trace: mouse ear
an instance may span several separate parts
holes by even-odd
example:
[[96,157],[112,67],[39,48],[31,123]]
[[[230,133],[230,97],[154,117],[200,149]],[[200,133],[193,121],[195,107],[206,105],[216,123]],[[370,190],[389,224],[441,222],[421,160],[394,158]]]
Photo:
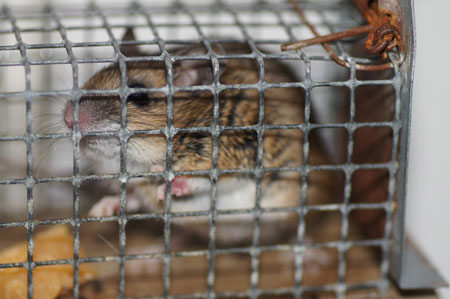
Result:
[[[128,57],[131,57],[142,56],[142,54],[139,50],[137,45],[120,45],[120,50],[122,54]],[[136,41],[136,38],[133,29],[134,28],[128,27],[125,33],[122,38],[122,41]]]
[[[201,85],[208,85],[213,83],[213,67],[211,59],[198,59],[196,60],[183,60],[174,64],[174,74],[173,81],[174,85],[182,87],[184,86]],[[206,50],[200,45],[191,46],[185,47],[175,52],[174,56],[197,56],[206,54]],[[213,45],[213,51],[218,54],[224,54],[225,52],[223,48],[219,45]],[[220,60],[219,71],[219,75],[223,73],[226,68],[226,63]]]

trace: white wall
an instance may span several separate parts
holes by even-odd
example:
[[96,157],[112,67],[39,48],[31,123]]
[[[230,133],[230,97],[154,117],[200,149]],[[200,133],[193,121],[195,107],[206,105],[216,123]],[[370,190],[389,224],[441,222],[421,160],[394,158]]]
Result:
[[[450,134],[446,129],[450,127],[449,113],[450,109],[450,37],[448,33],[450,26],[450,2],[446,0],[416,0],[415,5],[417,36],[417,55],[414,88],[411,143],[410,144],[410,160],[408,187],[407,227],[410,234],[433,264],[437,266],[443,276],[450,281],[450,177]],[[441,294],[443,298],[450,298],[450,288],[442,289]]]

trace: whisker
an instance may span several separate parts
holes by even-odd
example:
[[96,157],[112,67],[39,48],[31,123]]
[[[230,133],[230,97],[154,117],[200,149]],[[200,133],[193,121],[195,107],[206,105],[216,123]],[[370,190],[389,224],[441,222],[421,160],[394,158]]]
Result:
[[44,166],[51,156],[50,154],[53,152],[57,152],[55,151],[63,144],[64,140],[58,139],[52,139],[51,142],[44,147],[37,160],[39,161],[37,165],[36,166],[36,175],[39,176],[42,174],[45,175],[42,170]]
[[54,112],[56,113],[44,113],[46,114],[33,115],[33,119],[39,119],[49,117],[60,117],[61,115],[61,114]]
[[110,243],[112,242],[110,242],[100,234],[97,234],[97,237],[103,241],[106,243],[104,244],[106,244],[118,254],[120,254],[119,250]]
[[47,120],[49,121],[42,122],[34,126],[33,131],[33,132],[38,133],[44,133],[42,134],[49,133],[62,133],[67,131],[67,129],[62,125],[58,123]]

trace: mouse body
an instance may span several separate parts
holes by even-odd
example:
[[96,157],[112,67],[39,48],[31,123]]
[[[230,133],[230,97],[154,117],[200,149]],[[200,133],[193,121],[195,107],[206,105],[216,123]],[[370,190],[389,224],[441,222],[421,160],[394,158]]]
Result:
[[[253,234],[254,210],[257,196],[257,179],[253,173],[245,170],[262,167],[275,169],[262,175],[259,207],[264,208],[299,207],[302,203],[302,174],[298,171],[281,171],[276,168],[302,166],[304,134],[301,129],[265,129],[260,137],[255,129],[259,123],[260,109],[263,109],[263,125],[296,125],[304,123],[304,95],[300,88],[270,88],[260,91],[254,85],[263,82],[279,83],[295,81],[293,73],[278,61],[264,60],[264,70],[261,71],[256,59],[219,59],[219,86],[231,85],[230,89],[223,87],[217,97],[219,105],[217,123],[223,129],[217,139],[217,168],[233,171],[221,175],[216,183],[217,191],[215,206],[217,210],[239,210],[237,214],[222,215],[217,218],[216,241],[220,243],[237,244],[249,239]],[[129,90],[127,101],[127,129],[131,131],[162,129],[167,127],[167,95],[163,92],[145,92],[141,88],[164,88],[168,86],[165,61],[126,61],[126,84]],[[211,133],[198,130],[194,132],[179,132],[172,139],[172,171],[210,170],[213,165],[212,156],[213,146]],[[104,131],[118,131],[121,127],[121,104],[119,95],[83,95],[79,101],[79,129],[82,133]],[[173,96],[173,126],[177,128],[208,128],[213,126],[214,94],[210,91],[177,91]],[[170,183],[172,200],[170,210],[175,213],[209,211],[211,207],[211,180],[209,176],[175,176]],[[149,171],[166,171],[166,135],[136,134],[127,140],[127,163]],[[127,213],[138,211],[162,213],[165,208],[166,184],[163,178],[135,179],[127,185]],[[211,60],[175,60],[172,66],[173,85],[179,87],[210,85],[214,82]],[[86,156],[109,163],[120,160],[120,143],[117,137],[86,136],[81,139],[80,146]],[[296,231],[296,212],[279,211],[260,214],[261,239],[274,240],[290,230]],[[336,181],[331,172],[312,172],[307,175],[307,204],[321,204],[330,199],[336,190]],[[121,85],[121,75],[117,62],[98,72],[82,87],[86,90],[117,90]],[[201,236],[209,236],[209,219],[205,217],[172,217],[172,222],[186,227]],[[89,215],[100,217],[118,213],[120,202],[119,195],[101,200],[92,207]],[[325,161],[325,152],[319,141],[311,140],[307,164],[318,165]],[[249,51],[246,44],[231,43],[213,46],[213,51],[219,54],[241,54]],[[201,45],[189,45],[174,51],[173,57],[204,54]],[[63,120],[67,131],[73,130],[74,106],[72,102],[67,102],[63,112]],[[121,52],[126,56],[146,56],[134,46],[121,46]],[[258,138],[261,138],[262,151],[261,162],[258,166]],[[123,40],[134,40],[133,32],[128,30]],[[260,108],[260,97],[263,97],[264,106]],[[237,83],[245,88],[236,88]],[[240,130],[229,130],[238,126]],[[261,72],[265,78],[260,80]]]

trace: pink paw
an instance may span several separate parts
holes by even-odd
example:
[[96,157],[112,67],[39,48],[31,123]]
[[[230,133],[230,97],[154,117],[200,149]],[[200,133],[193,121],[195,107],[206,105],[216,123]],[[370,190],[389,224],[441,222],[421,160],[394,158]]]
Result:
[[[192,189],[189,183],[187,178],[182,176],[176,176],[171,182],[171,194],[176,196],[178,197],[192,194]],[[166,185],[165,184],[161,184],[158,188],[157,193],[159,201],[160,200],[164,200],[165,198],[165,189]]]
[[[92,207],[88,214],[91,217],[105,217],[112,216],[120,214],[120,197],[116,196],[107,196],[104,197]],[[133,197],[129,197],[127,200],[126,212],[134,212],[140,210],[140,202]]]
[[188,195],[192,193],[192,191],[187,179],[185,177],[181,176],[176,176],[171,182],[171,193],[174,195],[180,197],[178,196]]
[[88,214],[91,217],[103,217],[112,216],[116,214],[116,213],[120,211],[120,198],[116,196],[108,196],[104,197],[92,207]]

